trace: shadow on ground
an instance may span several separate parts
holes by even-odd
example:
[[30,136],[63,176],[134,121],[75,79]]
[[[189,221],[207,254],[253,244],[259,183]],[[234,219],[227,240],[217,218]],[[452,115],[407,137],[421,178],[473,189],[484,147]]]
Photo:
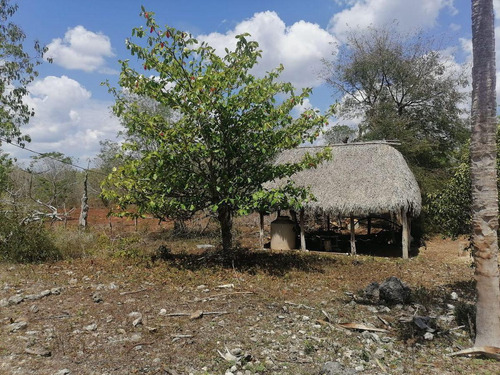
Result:
[[259,251],[240,248],[226,254],[220,250],[207,250],[197,253],[165,253],[157,255],[157,259],[165,261],[171,265],[180,269],[196,270],[204,268],[220,268],[233,269],[242,272],[252,273],[261,272],[275,276],[282,276],[292,270],[311,272],[323,273],[325,268],[336,264],[340,261],[336,258],[316,254],[306,253],[301,253],[297,251],[283,251],[279,252],[266,250]]

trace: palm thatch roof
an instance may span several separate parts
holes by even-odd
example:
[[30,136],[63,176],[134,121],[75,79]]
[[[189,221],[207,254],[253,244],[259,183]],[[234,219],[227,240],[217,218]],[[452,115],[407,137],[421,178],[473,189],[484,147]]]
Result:
[[[365,216],[390,213],[399,215],[403,209],[411,216],[418,216],[421,210],[421,197],[419,187],[415,178],[401,153],[389,144],[381,142],[342,144],[330,146],[332,151],[332,159],[321,163],[317,168],[305,170],[297,173],[290,178],[300,187],[309,187],[316,200],[306,204],[306,211],[324,212],[331,215],[354,216]],[[306,153],[315,154],[322,147],[302,147],[291,150],[287,150],[278,156],[275,163],[280,164],[300,161]],[[278,187],[282,182],[274,181],[267,187]]]

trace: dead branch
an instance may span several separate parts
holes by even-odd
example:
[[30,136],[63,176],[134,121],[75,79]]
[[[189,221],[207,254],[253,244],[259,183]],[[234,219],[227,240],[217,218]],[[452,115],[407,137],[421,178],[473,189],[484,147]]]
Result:
[[473,347],[449,354],[450,357],[457,356],[479,355],[483,355],[489,358],[495,359],[500,362],[500,348],[496,347],[488,346],[483,346],[481,347]]
[[194,316],[198,317],[198,314],[200,318],[204,315],[222,315],[229,314],[229,312],[227,311],[203,311],[199,310],[192,313],[182,312],[176,312],[163,315],[167,317],[172,317],[185,316],[194,317],[191,319],[195,319]]
[[138,293],[140,293],[148,290],[147,288],[143,288],[141,289],[132,291],[122,292],[119,294],[123,296],[124,295],[128,295]]
[[254,292],[250,291],[242,291],[240,292],[236,292],[222,293],[208,296],[207,298],[214,298],[223,296],[240,295],[251,294],[255,294]]
[[359,330],[375,332],[381,332],[385,333],[389,332],[388,330],[384,329],[376,328],[367,326],[363,324],[353,323],[340,323],[339,326],[343,328],[354,330]]
[[154,341],[147,342],[143,342],[137,343],[132,345],[127,348],[127,352],[131,351],[133,349],[138,346],[142,346],[151,345],[157,340],[152,340]]
[[289,301],[285,301],[285,305],[286,304],[290,305],[294,307],[303,308],[311,310],[317,310],[316,308],[302,304],[297,304]]

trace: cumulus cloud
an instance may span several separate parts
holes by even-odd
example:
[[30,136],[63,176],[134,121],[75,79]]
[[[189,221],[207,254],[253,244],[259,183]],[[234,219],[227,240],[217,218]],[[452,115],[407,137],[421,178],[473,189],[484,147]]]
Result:
[[242,21],[233,29],[224,34],[216,33],[198,36],[198,40],[203,40],[216,49],[219,54],[224,54],[225,48],[234,49],[236,43],[235,36],[244,33],[251,33],[251,39],[258,41],[263,56],[253,73],[261,76],[267,72],[283,64],[285,69],[281,76],[282,80],[291,82],[297,87],[314,87],[320,85],[323,81],[317,76],[322,67],[321,59],[330,57],[335,48],[336,38],[316,24],[303,21],[297,22],[287,27],[275,11],[267,11],[255,14],[252,18]]
[[429,28],[435,26],[438,16],[443,9],[447,9],[452,14],[456,14],[457,10],[453,5],[454,0],[421,0],[417,1],[411,0],[351,0],[343,2],[349,7],[331,17],[329,27],[329,31],[342,40],[351,29],[360,28],[365,28],[371,25],[376,27],[377,26],[387,25],[397,18],[399,31],[412,31],[422,28]]
[[57,77],[49,76],[41,80],[38,80],[29,86],[30,94],[25,100],[27,104],[35,110],[35,115],[27,126],[23,128],[23,132],[31,136],[32,141],[29,147],[40,152],[58,151],[70,156],[85,160],[92,157],[100,151],[99,140],[114,139],[121,128],[118,120],[111,113],[109,107],[111,103],[98,101],[93,99],[91,93],[78,82],[66,76]]
[[59,38],[55,39],[47,46],[48,50],[47,57],[52,58],[55,64],[59,65],[67,69],[82,70],[87,72],[100,71],[109,73],[110,69],[106,67],[106,57],[110,57],[114,56],[109,37],[101,33],[95,33],[86,29],[80,25],[66,31],[63,39]]

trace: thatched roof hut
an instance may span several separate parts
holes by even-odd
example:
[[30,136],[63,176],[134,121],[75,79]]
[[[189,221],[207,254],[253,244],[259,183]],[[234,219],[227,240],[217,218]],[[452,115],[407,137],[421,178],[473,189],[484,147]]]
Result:
[[[401,153],[393,147],[386,143],[353,143],[330,146],[332,153],[332,159],[321,163],[318,167],[302,171],[292,176],[292,180],[299,186],[310,188],[317,201],[310,202],[306,205],[306,210],[325,212],[331,215],[353,216],[367,216],[371,214],[383,214],[390,213],[397,214],[404,210],[414,217],[418,216],[421,210],[421,197],[419,188],[415,178]],[[292,150],[288,150],[279,155],[274,163],[279,164],[298,162],[308,153],[313,155],[323,147],[300,147]]]
[[[390,214],[397,217],[403,227],[403,257],[407,257],[409,245],[409,218],[418,216],[421,210],[421,196],[417,182],[401,153],[389,144],[385,142],[368,142],[331,145],[332,159],[322,162],[318,167],[299,172],[292,176],[292,180],[299,186],[308,187],[317,200],[306,204],[304,211],[321,212],[334,216],[353,217],[368,217],[372,215]],[[277,157],[275,163],[280,164],[300,161],[306,153],[313,154],[322,149],[319,147],[303,147],[286,151]],[[275,181],[267,187],[275,187],[280,185],[280,181]]]

